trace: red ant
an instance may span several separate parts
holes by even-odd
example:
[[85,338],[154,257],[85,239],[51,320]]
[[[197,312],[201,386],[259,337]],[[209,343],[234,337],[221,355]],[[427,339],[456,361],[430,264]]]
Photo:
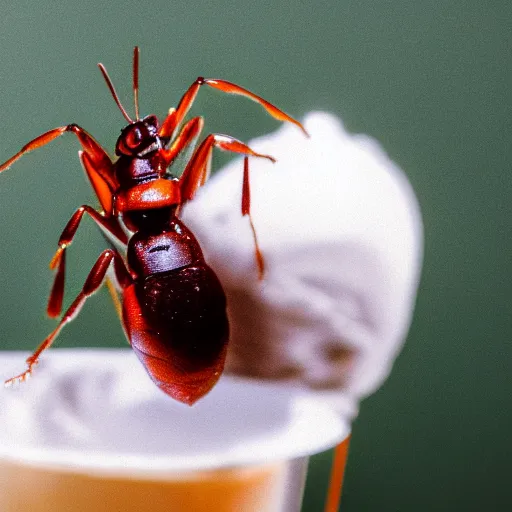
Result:
[[61,319],[58,325],[27,360],[27,370],[6,381],[6,385],[25,380],[31,373],[42,352],[49,348],[65,324],[76,317],[87,298],[99,289],[106,279],[108,285],[107,270],[113,265],[115,278],[122,293],[122,312],[118,309],[129,342],[155,384],[174,399],[192,405],[215,385],[223,370],[229,335],[225,295],[217,276],[206,263],[197,240],[179,218],[180,211],[209,177],[213,148],[244,155],[241,215],[248,215],[255,243],[255,252],[260,279],[263,275],[264,265],[251,218],[248,156],[260,157],[275,161],[271,156],[258,153],[233,137],[217,134],[209,134],[195,150],[179,179],[171,174],[172,165],[185,148],[194,146],[203,126],[202,117],[193,117],[180,128],[201,86],[205,85],[227,93],[245,96],[262,105],[269,114],[278,120],[292,122],[305,131],[301,124],[265,100],[241,87],[223,80],[198,78],[185,93],[176,108],[171,109],[161,125],[154,114],[140,119],[138,99],[139,81],[138,73],[139,49],[135,46],[133,56],[133,84],[135,120],[131,118],[123,107],[104,66],[98,65],[117,105],[128,123],[117,140],[115,152],[118,158],[114,163],[102,147],[82,128],[73,124],[50,130],[28,143],[15,155],[0,166],[1,173],[24,154],[43,146],[67,132],[75,133],[82,148],[79,157],[103,210],[100,212],[85,204],[76,210],[63,231],[50,266],[56,273],[46,311],[51,318],[61,314],[64,293],[66,249],[72,242],[84,214],[88,214],[107,235],[126,248],[126,259],[118,250],[111,248],[103,251],[92,268],[81,291]]

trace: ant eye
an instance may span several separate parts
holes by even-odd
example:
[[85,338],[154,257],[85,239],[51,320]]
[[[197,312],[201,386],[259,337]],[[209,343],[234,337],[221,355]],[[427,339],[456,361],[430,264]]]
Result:
[[138,127],[134,127],[126,136],[125,142],[128,147],[132,149],[137,148],[137,147],[140,143],[142,139],[142,134],[139,128]]
[[150,115],[143,119],[146,125],[149,129],[151,131],[157,131],[158,129],[158,118],[154,115]]

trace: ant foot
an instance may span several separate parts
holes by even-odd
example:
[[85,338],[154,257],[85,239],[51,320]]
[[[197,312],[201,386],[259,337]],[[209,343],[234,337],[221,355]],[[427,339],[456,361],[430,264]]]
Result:
[[30,378],[31,376],[34,363],[30,363],[27,359],[29,366],[27,370],[20,374],[5,381],[4,386],[7,387],[11,387],[16,384],[21,384],[19,383],[24,382]]

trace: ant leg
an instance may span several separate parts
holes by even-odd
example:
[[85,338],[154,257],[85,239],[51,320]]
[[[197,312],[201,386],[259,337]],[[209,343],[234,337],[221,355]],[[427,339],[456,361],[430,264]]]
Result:
[[251,230],[252,232],[255,249],[255,258],[258,269],[258,279],[263,279],[265,268],[264,259],[258,244],[257,236],[250,210],[250,193],[249,170],[249,161],[248,157],[244,157],[244,167],[242,191],[241,211],[243,216],[248,216]]
[[[83,206],[77,210],[68,223],[59,241],[59,247],[50,264],[51,270],[58,268],[50,294],[47,307],[47,314],[51,317],[57,317],[61,312],[64,293],[65,275],[65,249],[72,241],[84,213],[89,213],[104,232],[126,246],[127,237],[120,224],[118,218],[113,216],[113,191],[96,169],[90,156],[83,151],[79,151],[79,158],[103,209],[103,215],[88,206]],[[107,277],[107,284],[119,317],[120,314],[119,299],[111,282]]]
[[112,162],[105,151],[94,138],[83,129],[75,124],[70,124],[49,131],[37,137],[25,145],[19,152],[2,164],[0,166],[0,173],[8,168],[23,155],[47,144],[67,132],[71,132],[75,134],[90,162],[94,167],[97,173],[111,190],[115,190],[117,186],[113,170]]
[[230,152],[269,159],[270,161],[275,162],[275,159],[271,156],[258,153],[252,150],[249,146],[234,138],[226,135],[216,134],[209,134],[196,150],[186,167],[180,179],[180,185],[183,203],[193,198],[197,189],[205,183],[209,176],[211,163],[212,152],[214,147]]
[[195,151],[185,169],[180,179],[181,195],[183,202],[188,201],[194,197],[197,189],[205,183],[209,176],[213,149],[215,147],[233,153],[240,153],[243,155],[255,156],[268,159],[272,162],[276,161],[274,157],[258,153],[242,142],[228,135],[209,134]]
[[38,362],[41,353],[50,347],[64,326],[75,318],[80,311],[87,298],[96,292],[102,284],[106,276],[107,271],[113,259],[116,278],[123,289],[132,284],[132,279],[120,254],[116,250],[108,249],[102,252],[90,272],[81,291],[63,316],[58,325],[40,345],[32,355],[26,359],[27,368],[24,372],[10,379],[5,382],[6,386],[19,382],[25,381],[27,377],[31,374],[33,368]]
[[[113,219],[113,209],[115,188],[108,183],[103,177],[106,171],[98,171],[91,158],[85,151],[78,151],[79,158],[83,168],[93,188],[105,214],[105,216]],[[106,174],[113,175],[112,165],[109,160],[109,168]]]
[[296,125],[309,137],[303,125],[267,101],[253,93],[237,85],[227,81],[216,79],[206,79],[202,77],[198,77],[185,93],[181,99],[176,109],[170,110],[168,115],[162,124],[159,133],[160,137],[167,137],[171,138],[176,130],[183,120],[190,109],[196,97],[201,85],[207,85],[213,88],[229,94],[239,95],[244,96],[258,103],[273,117],[278,120],[290,122]]
[[117,289],[112,280],[109,276],[107,276],[105,282],[106,285],[114,305],[115,310],[120,322],[123,323],[122,303]]
[[223,150],[246,155],[244,162],[244,171],[242,193],[242,206],[241,204],[242,215],[248,215],[255,245],[255,258],[257,263],[259,278],[262,279],[264,272],[264,260],[259,247],[255,230],[252,218],[250,214],[250,193],[248,156],[253,156],[265,158],[275,162],[274,158],[270,156],[257,153],[243,143],[231,137],[224,135],[212,134],[207,137],[196,150],[185,170],[180,180],[183,203],[184,202],[192,199],[197,189],[205,183],[208,178],[210,171],[213,148],[217,147]]
[[128,240],[116,217],[105,217],[89,206],[83,205],[75,211],[65,227],[58,241],[58,248],[50,263],[50,269],[57,271],[51,291],[48,303],[47,310],[48,315],[53,318],[58,316],[61,312],[64,293],[65,271],[65,259],[67,247],[71,244],[83,217],[85,213],[89,214],[99,227],[108,235],[119,241],[121,244],[126,245]]
[[165,168],[172,164],[177,157],[184,149],[192,144],[194,145],[204,125],[203,119],[200,117],[195,117],[186,123],[178,134],[169,148],[161,150],[161,154],[165,162]]

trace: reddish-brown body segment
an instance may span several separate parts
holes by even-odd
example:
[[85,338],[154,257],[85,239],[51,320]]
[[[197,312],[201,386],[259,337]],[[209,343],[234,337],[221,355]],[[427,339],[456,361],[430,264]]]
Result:
[[122,105],[103,65],[99,65],[114,98],[128,124],[122,131],[116,145],[117,160],[113,162],[102,147],[85,130],[73,124],[51,130],[29,142],[15,155],[0,166],[0,173],[24,154],[45,145],[66,132],[74,133],[81,145],[80,160],[103,209],[100,213],[86,204],[77,209],[62,232],[57,251],[50,264],[56,273],[46,312],[52,317],[60,316],[64,296],[66,253],[86,212],[109,238],[125,250],[120,252],[112,248],[103,251],[92,268],[81,291],[59,321],[58,325],[27,360],[27,370],[8,380],[6,385],[25,380],[31,373],[42,352],[49,348],[63,327],[77,315],[87,298],[99,289],[106,279],[108,269],[113,265],[115,278],[122,293],[122,322],[130,344],[155,384],[174,399],[190,405],[206,394],[215,385],[223,370],[229,338],[226,300],[221,284],[213,271],[206,263],[197,240],[179,219],[182,206],[194,197],[197,190],[209,177],[212,153],[214,148],[245,155],[242,194],[242,215],[248,215],[255,242],[255,255],[260,277],[263,273],[263,258],[258,246],[251,217],[248,156],[261,157],[274,161],[271,156],[259,154],[243,143],[227,135],[209,134],[193,153],[179,178],[172,176],[169,171],[177,157],[186,149],[194,146],[203,126],[202,118],[193,118],[181,126],[201,86],[206,85],[227,93],[245,96],[260,104],[276,119],[294,123],[304,130],[302,125],[270,103],[241,87],[223,80],[198,78],[189,88],[175,109],[171,109],[161,125],[155,115],[139,118],[138,93],[138,50],[136,46],[133,63],[133,87],[135,102],[135,120],[131,119]]
[[176,217],[169,222],[164,220],[158,232],[141,230],[132,237],[128,245],[128,265],[136,275],[134,282],[123,290],[123,323],[131,346],[157,386],[173,398],[190,405],[209,391],[217,381],[223,370],[229,336],[229,329],[226,311],[226,300],[221,284],[213,271],[205,262],[199,245],[192,233]]
[[160,208],[175,205],[181,203],[181,190],[177,182],[162,178],[158,178],[153,181],[150,181],[138,184],[126,190],[122,190],[117,194],[114,209],[119,212],[137,210],[137,209]]
[[188,267],[133,284],[123,291],[123,321],[131,346],[156,385],[173,398],[190,405],[210,391],[222,374],[228,345],[229,329],[226,313],[226,301],[221,285],[214,273],[207,265]]

